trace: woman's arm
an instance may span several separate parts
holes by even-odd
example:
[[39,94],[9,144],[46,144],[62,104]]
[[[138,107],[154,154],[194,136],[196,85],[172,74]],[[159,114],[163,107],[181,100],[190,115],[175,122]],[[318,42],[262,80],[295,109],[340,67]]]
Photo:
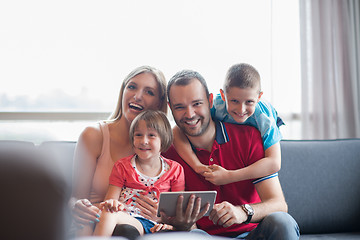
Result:
[[73,213],[73,218],[78,225],[82,225],[95,222],[98,216],[99,209],[91,204],[89,200],[90,191],[94,173],[96,168],[97,159],[101,152],[102,144],[102,135],[101,130],[97,127],[87,127],[81,134],[78,140],[75,151],[74,157],[73,186],[72,197],[69,203]]

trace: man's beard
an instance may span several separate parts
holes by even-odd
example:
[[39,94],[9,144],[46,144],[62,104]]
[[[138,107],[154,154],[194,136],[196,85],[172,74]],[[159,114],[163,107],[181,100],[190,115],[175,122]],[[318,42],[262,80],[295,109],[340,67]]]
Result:
[[178,127],[182,130],[185,135],[192,137],[197,137],[202,135],[208,128],[210,123],[210,119],[208,119],[205,123],[205,119],[203,118],[201,118],[200,121],[204,120],[200,128],[197,132],[195,132],[191,130],[188,131],[187,129],[188,129],[185,125],[187,124],[183,122],[180,122],[183,124],[178,124],[177,120],[176,122]]

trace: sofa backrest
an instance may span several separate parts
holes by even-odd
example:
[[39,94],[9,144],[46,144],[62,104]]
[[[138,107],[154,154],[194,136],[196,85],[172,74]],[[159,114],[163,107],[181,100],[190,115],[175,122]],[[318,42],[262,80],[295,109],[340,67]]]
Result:
[[282,167],[279,173],[279,176],[288,205],[290,214],[296,219],[300,227],[301,233],[321,233],[344,232],[360,230],[360,139],[346,139],[344,140],[330,140],[308,141],[301,140],[297,141],[293,140],[286,140],[281,142],[282,158]]
[[[279,173],[279,176],[286,200],[289,207],[289,213],[295,218],[299,225],[302,234],[308,233],[312,234],[321,233],[343,232],[356,231],[360,228],[360,139],[347,139],[345,140],[314,140],[310,141],[300,140],[285,140],[281,141],[282,158],[282,167]],[[14,145],[37,149],[44,154],[49,167],[56,171],[58,175],[62,178],[67,187],[66,196],[71,192],[72,176],[73,156],[76,142],[51,141],[35,146],[31,143],[25,142],[0,141],[0,150]]]
[[45,155],[49,162],[51,160],[51,166],[58,171],[63,178],[67,185],[71,190],[72,182],[73,158],[76,144],[76,142],[72,141],[46,141],[37,146],[41,153]]

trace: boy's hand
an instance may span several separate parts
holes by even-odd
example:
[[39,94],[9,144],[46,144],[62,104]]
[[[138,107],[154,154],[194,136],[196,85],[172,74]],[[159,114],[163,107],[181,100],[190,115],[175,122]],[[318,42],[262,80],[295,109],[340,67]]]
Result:
[[160,224],[157,224],[149,230],[153,233],[166,230],[174,230],[174,227],[171,225],[166,224],[162,223],[158,223]]
[[232,182],[229,176],[230,171],[229,171],[218,165],[214,164],[209,166],[208,165],[208,169],[212,170],[211,171],[207,171],[202,174],[206,180],[216,185],[224,185]]
[[199,174],[204,176],[203,174],[206,172],[212,171],[211,170],[208,165],[206,165],[199,163],[199,165],[195,166],[193,167],[195,168],[193,168],[195,172]]
[[100,208],[103,210],[109,211],[113,213],[114,212],[122,211],[124,209],[124,205],[122,203],[115,199],[108,199],[101,203],[100,204]]

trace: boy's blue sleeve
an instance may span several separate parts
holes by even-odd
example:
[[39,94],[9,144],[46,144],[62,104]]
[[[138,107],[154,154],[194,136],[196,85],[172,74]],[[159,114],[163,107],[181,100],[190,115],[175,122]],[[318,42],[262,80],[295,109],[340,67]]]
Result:
[[211,109],[211,115],[214,119],[215,118],[220,121],[236,124],[240,124],[239,123],[235,121],[227,111],[226,106],[226,104],[222,99],[220,94],[217,94],[213,102],[213,106]]
[[265,150],[278,142],[282,139],[282,135],[277,124],[277,120],[278,116],[276,111],[270,103],[263,101],[259,101],[259,102],[256,107],[255,112],[246,122],[249,120],[250,124],[252,125],[255,123],[256,126],[261,133]]

